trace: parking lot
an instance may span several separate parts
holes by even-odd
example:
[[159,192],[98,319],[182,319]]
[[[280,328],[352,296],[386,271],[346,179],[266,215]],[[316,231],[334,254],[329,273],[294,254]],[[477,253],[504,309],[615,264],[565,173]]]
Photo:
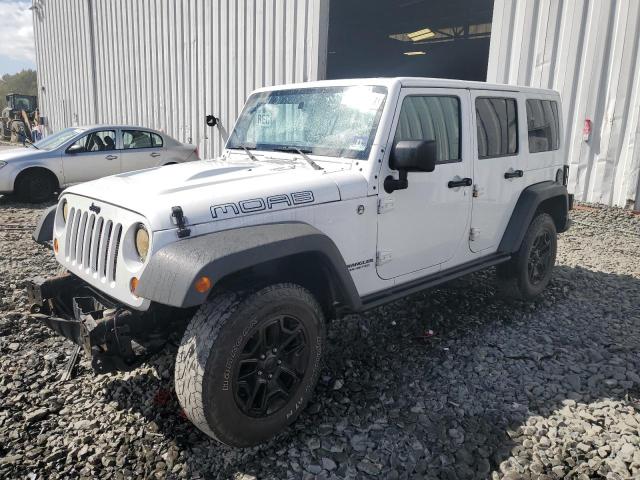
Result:
[[43,209],[0,197],[0,478],[252,478],[490,478],[585,478],[610,475],[609,479],[640,477],[640,355],[640,261],[640,218],[618,209],[582,206],[573,214],[575,226],[561,237],[555,279],[537,303],[508,303],[495,296],[491,272],[481,273],[362,314],[333,321],[329,330],[329,354],[314,399],[296,423],[276,439],[259,447],[242,450],[223,447],[203,435],[182,416],[173,391],[173,344],[142,367],[128,373],[94,376],[84,361],[75,380],[57,382],[72,348],[29,317],[24,285],[27,277],[53,274],[57,269],[50,252],[31,241],[31,229]]

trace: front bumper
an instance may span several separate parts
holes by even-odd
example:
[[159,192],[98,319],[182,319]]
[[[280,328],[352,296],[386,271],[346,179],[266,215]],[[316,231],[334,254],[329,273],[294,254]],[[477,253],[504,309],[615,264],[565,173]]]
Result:
[[73,274],[67,273],[60,276],[47,279],[38,278],[27,281],[27,290],[33,318],[45,324],[59,335],[82,347],[96,373],[106,373],[114,371],[127,371],[135,368],[164,345],[169,331],[157,315],[134,312],[114,303],[111,299],[102,297],[87,284]]

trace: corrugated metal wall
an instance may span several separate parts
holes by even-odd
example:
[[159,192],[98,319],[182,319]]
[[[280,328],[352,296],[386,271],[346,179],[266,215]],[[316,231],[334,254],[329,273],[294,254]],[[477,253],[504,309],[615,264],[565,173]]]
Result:
[[[325,70],[328,0],[34,0],[34,24],[40,88],[41,112],[48,117],[50,129],[54,131],[72,125],[99,123],[139,124],[167,132],[179,140],[198,144],[202,157],[217,155],[250,92],[261,86],[323,78]],[[220,118],[220,128],[205,127],[205,114],[214,114]]]
[[[495,0],[487,81],[550,88],[559,91],[562,97],[565,126],[564,139],[571,167],[570,188],[579,200],[624,206],[630,206],[636,199],[636,209],[640,207],[640,0]],[[585,118],[592,119],[593,132],[589,141],[582,139]]]

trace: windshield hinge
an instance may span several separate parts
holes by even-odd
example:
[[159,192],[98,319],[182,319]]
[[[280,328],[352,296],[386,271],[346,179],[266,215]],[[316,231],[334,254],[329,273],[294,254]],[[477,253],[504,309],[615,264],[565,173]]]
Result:
[[392,260],[392,252],[388,250],[381,250],[383,251],[378,251],[376,257],[376,265],[379,266],[383,264],[387,263]]
[[389,196],[387,197],[383,197],[379,198],[378,203],[378,214],[382,214],[387,212],[393,210],[394,206],[394,202],[393,197]]
[[178,238],[184,238],[189,236],[191,232],[191,229],[186,228],[185,223],[186,225],[185,219],[182,208],[179,206],[173,206],[172,209],[172,216],[175,220],[178,230],[177,234]]

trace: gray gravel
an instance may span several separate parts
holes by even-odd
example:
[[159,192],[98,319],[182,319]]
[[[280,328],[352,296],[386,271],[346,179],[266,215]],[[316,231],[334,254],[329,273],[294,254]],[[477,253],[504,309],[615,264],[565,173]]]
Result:
[[474,478],[537,479],[606,477],[613,479],[640,478],[640,218],[618,209],[584,206],[574,212],[575,226],[560,238],[558,266],[552,285],[536,303],[508,303],[495,296],[492,272],[482,273],[360,315],[349,316],[330,325],[328,358],[314,400],[293,426],[276,439],[255,449],[233,450],[210,441],[183,418],[175,398],[172,379],[174,346],[131,373],[93,376],[86,361],[81,362],[78,378],[59,384],[58,379],[72,347],[27,317],[24,283],[29,276],[52,274],[57,268],[49,252],[31,242],[29,230],[7,230],[6,225],[33,225],[41,209],[0,200],[0,478],[279,478]]

